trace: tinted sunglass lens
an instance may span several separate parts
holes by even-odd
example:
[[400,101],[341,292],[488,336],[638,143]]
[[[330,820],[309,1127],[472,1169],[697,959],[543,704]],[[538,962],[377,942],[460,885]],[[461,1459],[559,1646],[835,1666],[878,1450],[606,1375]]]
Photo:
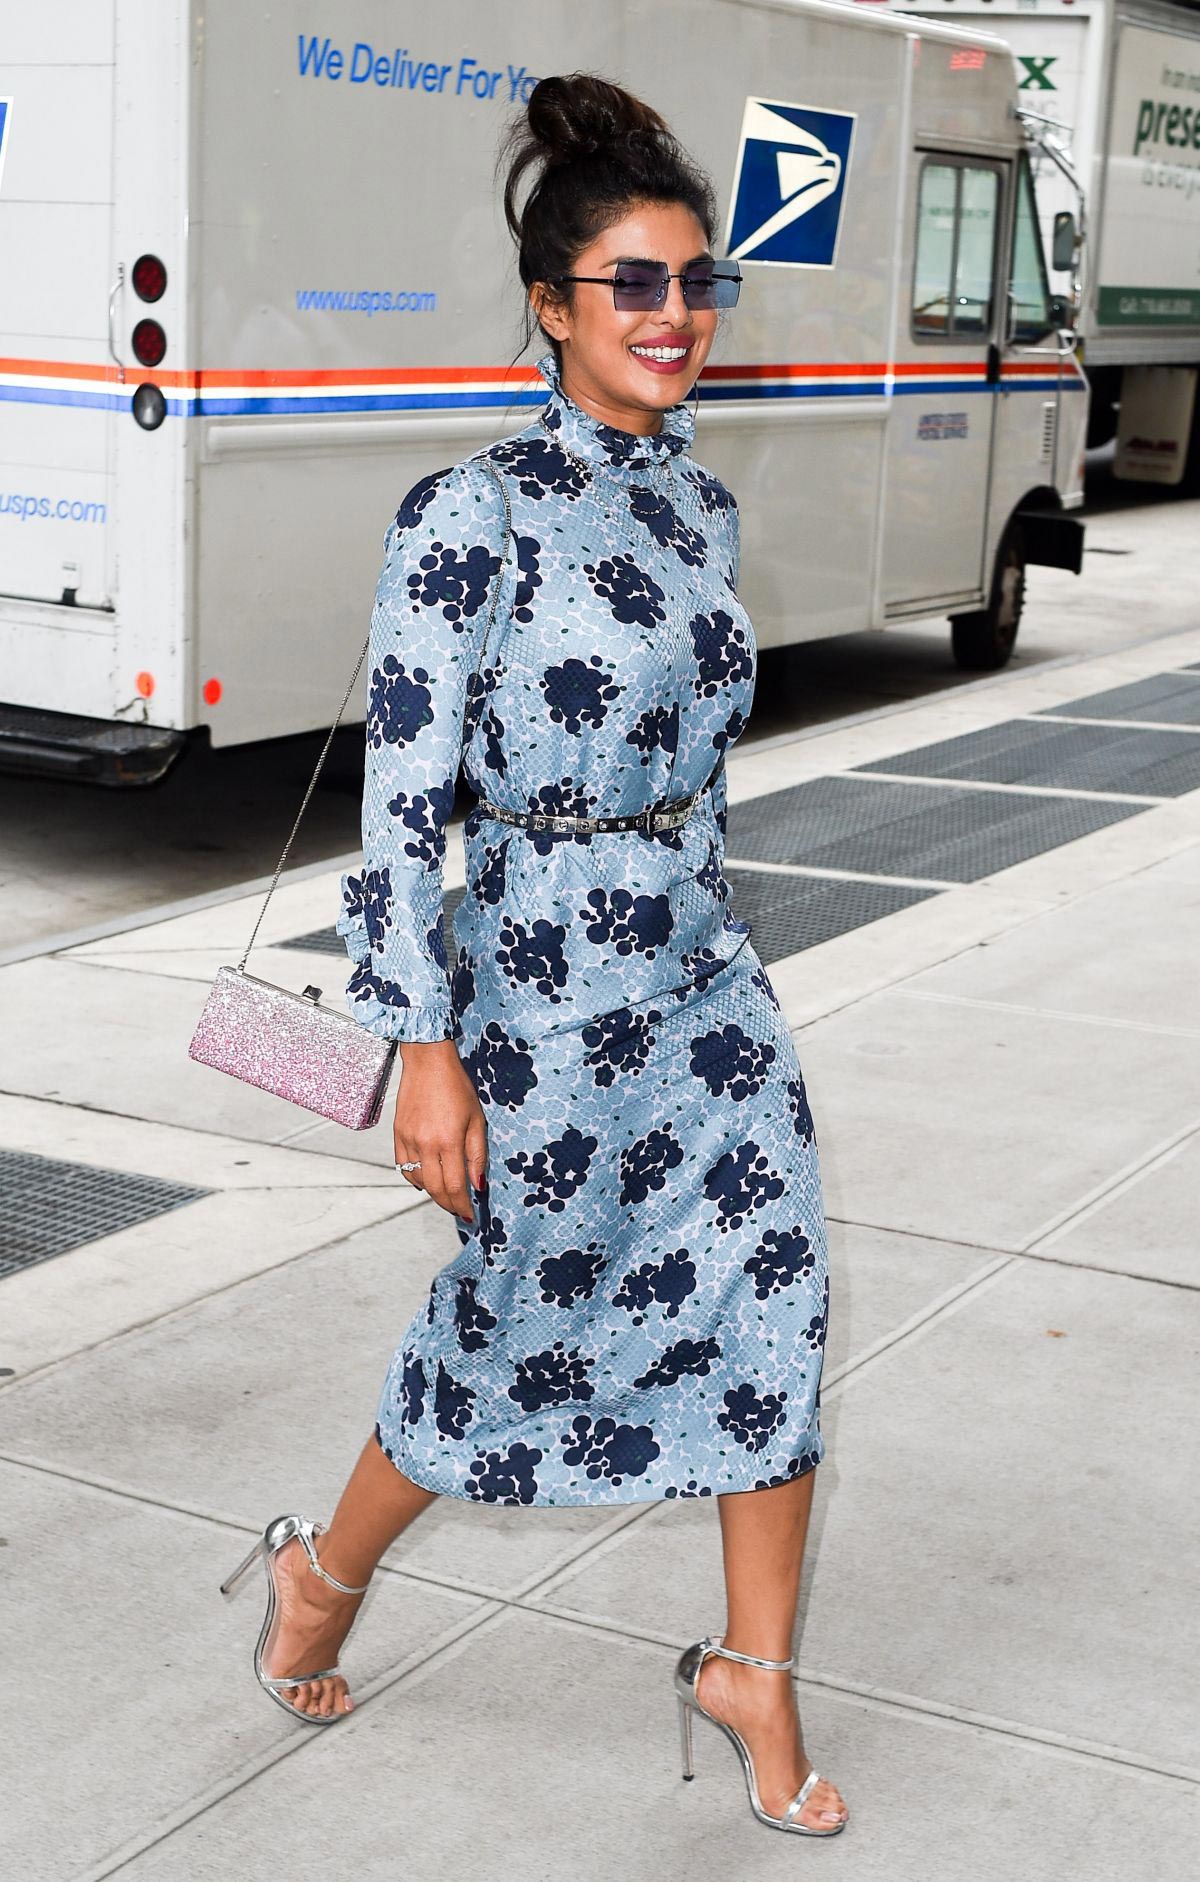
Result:
[[685,302],[694,309],[728,308],[736,305],[741,283],[740,273],[708,268],[687,275],[683,281]]
[[687,306],[695,310],[712,308],[718,305],[714,275],[711,268],[703,268],[687,274],[683,277],[682,286],[684,299]]
[[739,297],[742,277],[739,272],[733,270],[723,271],[714,271],[713,282],[715,297],[713,304],[719,308],[730,308],[736,305]]
[[647,311],[662,305],[666,297],[667,273],[665,267],[655,268],[633,263],[620,263],[614,275],[614,305],[620,311]]

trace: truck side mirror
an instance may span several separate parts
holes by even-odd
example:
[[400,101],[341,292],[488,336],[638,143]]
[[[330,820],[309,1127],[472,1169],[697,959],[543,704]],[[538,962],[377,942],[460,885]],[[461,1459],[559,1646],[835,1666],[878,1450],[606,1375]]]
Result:
[[1059,272],[1072,270],[1074,266],[1076,241],[1075,220],[1070,210],[1056,212],[1054,219],[1052,245],[1052,269]]

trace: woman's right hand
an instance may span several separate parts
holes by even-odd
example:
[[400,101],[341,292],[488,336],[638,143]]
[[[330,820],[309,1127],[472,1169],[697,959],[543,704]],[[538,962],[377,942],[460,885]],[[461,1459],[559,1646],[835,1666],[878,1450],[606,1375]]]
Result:
[[482,1188],[486,1175],[487,1143],[486,1120],[475,1088],[451,1039],[431,1042],[402,1041],[400,1047],[402,1066],[394,1122],[395,1163],[420,1162],[421,1169],[402,1172],[407,1182],[426,1193],[441,1206],[472,1225],[475,1216],[467,1182]]

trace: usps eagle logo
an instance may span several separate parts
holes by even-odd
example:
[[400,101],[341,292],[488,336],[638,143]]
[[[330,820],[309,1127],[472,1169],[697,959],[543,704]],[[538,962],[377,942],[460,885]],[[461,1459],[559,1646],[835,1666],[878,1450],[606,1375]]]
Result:
[[749,97],[745,105],[726,239],[727,256],[743,262],[815,267],[834,267],[856,114]]

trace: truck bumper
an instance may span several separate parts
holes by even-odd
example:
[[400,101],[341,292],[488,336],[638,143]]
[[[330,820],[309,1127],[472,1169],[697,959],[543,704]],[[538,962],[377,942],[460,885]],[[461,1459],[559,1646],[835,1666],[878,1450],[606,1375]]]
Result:
[[141,786],[155,783],[166,774],[188,741],[187,734],[176,730],[56,713],[28,707],[0,704],[0,771],[27,775],[64,776],[110,786]]

